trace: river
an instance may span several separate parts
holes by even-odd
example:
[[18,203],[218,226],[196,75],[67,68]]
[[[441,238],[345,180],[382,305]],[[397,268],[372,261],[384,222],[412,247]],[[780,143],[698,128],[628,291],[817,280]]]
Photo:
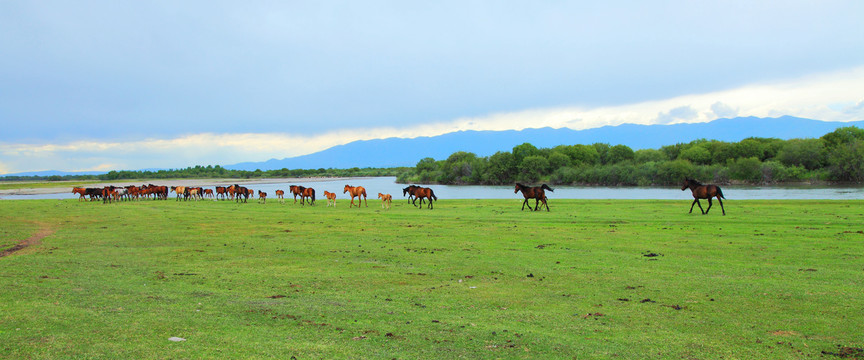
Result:
[[[858,186],[841,187],[835,186],[730,186],[722,186],[725,197],[732,200],[805,199],[856,200],[864,199],[864,187]],[[318,199],[322,198],[325,190],[337,193],[338,198],[345,199],[342,190],[346,184],[365,187],[370,200],[376,198],[379,192],[392,194],[396,200],[402,197],[402,188],[408,185],[395,183],[395,177],[374,177],[376,178],[304,179],[293,179],[289,183],[277,178],[263,183],[259,180],[254,183],[243,185],[253,189],[267,192],[270,198],[275,197],[275,189],[282,189],[288,192],[288,185],[299,185],[316,188]],[[679,187],[648,187],[554,186],[555,191],[547,194],[548,199],[660,199],[679,200],[692,199],[688,191],[681,191]],[[420,185],[432,188],[439,199],[521,199],[521,194],[514,194],[514,186],[452,185]],[[71,186],[68,190],[58,189],[49,193],[30,195],[16,195],[0,194],[0,199],[13,200],[36,199],[76,199],[77,195],[71,194]],[[171,185],[171,180],[151,182],[161,185]],[[118,181],[113,185],[124,185],[141,184]],[[201,185],[212,188],[209,182],[202,180]]]

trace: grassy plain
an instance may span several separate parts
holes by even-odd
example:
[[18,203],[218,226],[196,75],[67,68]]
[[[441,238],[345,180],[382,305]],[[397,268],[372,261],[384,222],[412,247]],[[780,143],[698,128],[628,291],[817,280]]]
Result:
[[852,354],[864,346],[864,225],[862,201],[726,201],[727,216],[688,214],[689,201],[550,200],[551,212],[519,212],[520,200],[441,200],[433,210],[417,210],[400,199],[389,212],[371,200],[368,208],[350,209],[342,198],[337,207],[282,205],[272,199],[266,203],[142,201],[106,205],[65,200],[0,201],[0,251],[39,233],[39,242],[0,259],[0,358],[401,358],[473,358],[790,359]]

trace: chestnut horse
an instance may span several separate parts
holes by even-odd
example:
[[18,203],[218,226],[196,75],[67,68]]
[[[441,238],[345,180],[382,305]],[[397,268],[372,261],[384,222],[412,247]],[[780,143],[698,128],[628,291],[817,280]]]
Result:
[[[690,187],[694,200],[691,206],[689,213],[692,213],[694,205],[699,205],[703,215],[708,213],[712,205],[712,198],[716,197],[721,207],[722,214],[725,216],[725,210],[721,198],[725,199],[721,189],[715,185],[704,185],[695,180],[685,178],[681,191],[685,190]],[[708,199],[709,205],[707,210],[703,210],[699,199]]]
[[259,200],[258,201],[259,203],[263,203],[266,204],[266,201],[267,193],[259,190],[258,193]]
[[327,206],[333,206],[335,207],[336,194],[325,190],[324,193],[324,194],[327,199]]
[[524,210],[525,205],[527,204],[530,210],[531,206],[528,203],[529,199],[535,199],[535,208],[531,210],[536,211],[540,209],[538,205],[541,201],[546,207],[548,213],[549,209],[547,201],[544,190],[548,190],[551,192],[555,191],[547,185],[543,184],[538,187],[528,187],[518,183],[516,183],[514,193],[521,192],[525,200],[524,201],[521,210]]
[[217,200],[219,198],[227,199],[228,192],[228,188],[223,186],[216,186],[215,188]]
[[382,200],[382,208],[389,209],[392,201],[392,197],[390,194],[386,194],[378,193],[378,198]]
[[77,187],[73,187],[72,192],[74,194],[79,194],[79,202],[85,200],[86,190],[85,188]]
[[[345,185],[343,193],[350,193],[351,197],[351,202],[349,208],[353,207],[354,198],[357,197],[358,199],[358,208],[360,207],[361,197],[365,201],[367,196],[365,188],[361,186],[353,187],[355,186]],[[368,207],[368,200],[366,203],[366,207]]]
[[414,201],[412,201],[412,205],[418,206],[415,203],[418,198],[420,203],[418,208],[422,209],[424,198],[428,199],[428,208],[433,210],[433,199],[437,201],[437,198],[431,188],[427,188],[416,186],[414,188],[408,191],[414,196]]
[[284,191],[280,189],[276,189],[275,193],[281,204],[284,204]]

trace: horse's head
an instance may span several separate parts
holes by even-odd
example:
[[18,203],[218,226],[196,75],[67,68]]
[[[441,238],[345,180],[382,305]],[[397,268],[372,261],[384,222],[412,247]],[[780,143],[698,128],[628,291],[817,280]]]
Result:
[[685,178],[683,185],[681,189],[682,191],[685,190],[691,186],[692,182],[692,180],[687,178]]
[[343,190],[343,194],[348,192],[351,188],[351,186],[349,185],[345,185]]
[[518,183],[516,183],[514,191],[514,194],[519,192],[524,186]]

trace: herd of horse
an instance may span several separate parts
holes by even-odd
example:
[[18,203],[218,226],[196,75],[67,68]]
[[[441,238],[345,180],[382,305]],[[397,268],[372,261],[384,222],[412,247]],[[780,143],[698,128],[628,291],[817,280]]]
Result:
[[[79,195],[79,202],[89,197],[90,201],[102,200],[104,204],[118,201],[148,199],[168,200],[169,187],[148,184],[140,186],[129,185],[124,187],[108,186],[101,188],[90,188],[74,187],[72,192]],[[214,190],[200,187],[180,186],[170,186],[170,191],[175,193],[177,201],[210,199],[217,200],[229,200],[244,203],[256,193],[251,189],[236,184],[229,186],[216,186]],[[681,190],[690,189],[694,199],[690,208],[691,214],[694,206],[698,205],[703,215],[709,212],[713,204],[713,198],[717,199],[725,216],[725,210],[721,199],[725,199],[721,189],[715,185],[704,185],[694,179],[685,179]],[[516,182],[514,193],[521,192],[524,198],[521,210],[527,205],[529,210],[538,211],[544,207],[550,212],[545,191],[555,192],[552,188],[545,184],[531,188]],[[423,200],[427,201],[427,209],[433,209],[433,201],[439,200],[432,189],[415,185],[411,185],[402,189],[404,195],[413,206],[423,209]],[[316,189],[292,184],[289,188],[296,204],[299,195],[301,205],[314,205],[316,198]],[[345,185],[342,194],[349,194],[351,198],[349,208],[354,207],[354,199],[357,198],[357,208],[363,203],[368,207],[367,195],[365,187]],[[382,208],[389,209],[392,202],[392,195],[378,192],[378,197],[382,202]],[[328,191],[324,191],[328,207],[335,206],[336,194]],[[266,203],[267,193],[258,190],[258,203]],[[275,191],[278,201],[283,204],[285,192],[280,189]],[[708,199],[708,209],[703,209],[698,199]],[[533,199],[535,202],[533,206],[528,201]]]

